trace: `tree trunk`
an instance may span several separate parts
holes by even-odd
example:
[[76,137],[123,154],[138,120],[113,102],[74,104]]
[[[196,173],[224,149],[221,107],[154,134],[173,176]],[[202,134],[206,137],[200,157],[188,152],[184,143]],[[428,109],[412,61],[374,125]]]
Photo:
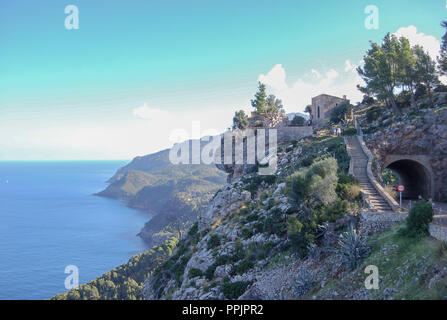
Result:
[[434,107],[433,99],[431,90],[430,86],[427,86],[428,93],[429,99],[429,100],[431,107]]
[[411,96],[411,107],[416,109],[417,110],[418,108],[416,103],[415,96],[414,92],[412,88],[410,88]]
[[390,99],[391,105],[394,111],[400,114],[401,113],[399,109],[396,104],[393,94],[392,92],[390,95]]

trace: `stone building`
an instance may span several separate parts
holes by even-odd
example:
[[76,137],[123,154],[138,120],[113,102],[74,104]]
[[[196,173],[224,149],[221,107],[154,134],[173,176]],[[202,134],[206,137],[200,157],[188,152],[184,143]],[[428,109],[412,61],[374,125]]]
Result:
[[323,125],[324,121],[330,119],[330,111],[344,101],[348,101],[345,95],[341,98],[325,94],[320,95],[312,98],[312,119],[314,125]]

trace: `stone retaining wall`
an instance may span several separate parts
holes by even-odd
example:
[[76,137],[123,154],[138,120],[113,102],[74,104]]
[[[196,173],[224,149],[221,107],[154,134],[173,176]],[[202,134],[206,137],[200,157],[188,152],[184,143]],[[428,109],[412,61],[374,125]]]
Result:
[[408,214],[402,213],[378,213],[363,211],[362,209],[361,216],[361,220],[360,229],[362,233],[369,234],[383,231],[390,228],[399,223],[403,221],[407,218]]
[[429,227],[430,235],[435,238],[441,241],[447,242],[447,228],[441,226],[436,224],[431,223]]
[[298,127],[285,127],[275,128],[273,129],[277,129],[277,138],[279,143],[284,142],[288,142],[294,140],[298,140],[304,138],[304,137],[313,136],[313,128],[310,126],[302,126]]

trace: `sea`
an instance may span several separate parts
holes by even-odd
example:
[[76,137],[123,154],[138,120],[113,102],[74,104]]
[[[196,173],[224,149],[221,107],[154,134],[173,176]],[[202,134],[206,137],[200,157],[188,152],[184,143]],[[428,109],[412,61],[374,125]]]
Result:
[[108,186],[106,181],[121,167],[129,161],[0,161],[0,299],[24,300],[46,299],[65,291],[76,283],[73,278],[77,273],[80,284],[85,283],[126,262],[132,256],[147,250],[147,245],[136,235],[151,217],[149,213],[128,208],[123,202],[92,195]]

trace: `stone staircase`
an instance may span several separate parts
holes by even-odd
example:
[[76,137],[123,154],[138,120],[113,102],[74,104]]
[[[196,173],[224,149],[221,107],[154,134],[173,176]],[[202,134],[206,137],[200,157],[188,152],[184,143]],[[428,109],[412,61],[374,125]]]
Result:
[[352,170],[352,174],[357,178],[360,184],[364,198],[369,210],[375,212],[394,212],[389,204],[376,189],[368,177],[367,172],[368,157],[364,152],[356,136],[347,136],[345,140],[347,149],[351,157]]

